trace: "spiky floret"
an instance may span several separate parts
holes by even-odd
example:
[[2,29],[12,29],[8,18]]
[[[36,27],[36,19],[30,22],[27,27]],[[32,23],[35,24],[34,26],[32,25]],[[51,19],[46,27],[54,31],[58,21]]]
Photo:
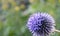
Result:
[[33,33],[33,36],[47,36],[53,31],[55,24],[55,22],[52,16],[47,13],[41,13],[37,12],[39,13],[35,13],[30,16],[28,20],[27,25],[28,29]]

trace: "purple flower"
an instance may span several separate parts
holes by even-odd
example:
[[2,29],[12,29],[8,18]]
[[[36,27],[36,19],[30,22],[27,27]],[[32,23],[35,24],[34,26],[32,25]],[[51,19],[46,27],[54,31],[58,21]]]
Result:
[[37,12],[39,13],[35,13],[30,16],[27,23],[27,26],[30,31],[33,35],[34,36],[49,36],[52,31],[53,33],[54,25],[55,27],[55,22],[52,16],[47,13],[41,13]]

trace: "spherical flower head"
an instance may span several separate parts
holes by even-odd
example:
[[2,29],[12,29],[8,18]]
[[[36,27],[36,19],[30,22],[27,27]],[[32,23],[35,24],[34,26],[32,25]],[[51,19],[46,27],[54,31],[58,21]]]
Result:
[[55,22],[52,16],[47,13],[41,13],[37,12],[39,13],[35,13],[30,16],[27,23],[27,26],[30,31],[33,35],[34,36],[49,36],[51,32],[52,34],[53,30],[53,29],[55,29],[54,25],[55,27]]

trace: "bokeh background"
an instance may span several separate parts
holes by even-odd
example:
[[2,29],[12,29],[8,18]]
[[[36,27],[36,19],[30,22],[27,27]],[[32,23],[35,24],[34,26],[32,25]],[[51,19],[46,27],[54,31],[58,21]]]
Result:
[[[56,29],[59,29],[60,31],[60,0],[0,0],[0,36],[32,36],[31,31],[30,33],[26,26],[27,22],[27,21],[29,17],[32,13],[39,12],[39,11],[42,12],[46,12],[53,16],[56,22],[56,27],[55,25]],[[51,36],[60,36],[60,33],[56,32],[55,31],[52,35],[51,33]]]

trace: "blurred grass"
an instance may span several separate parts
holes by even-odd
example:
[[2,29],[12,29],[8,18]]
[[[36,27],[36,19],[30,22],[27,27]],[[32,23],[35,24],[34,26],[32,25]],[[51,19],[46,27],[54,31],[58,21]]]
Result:
[[[60,29],[60,0],[29,0],[29,1],[28,0],[0,0],[0,36],[32,36],[32,34],[29,32],[29,30],[27,29],[26,24],[27,24],[27,20],[28,20],[30,14],[37,12],[37,11],[40,11],[40,12],[46,12],[50,14],[53,16],[56,22],[56,29]],[[60,33],[55,32],[54,34],[52,34],[52,36],[60,36]],[[22,2],[22,1],[24,1]],[[29,3],[30,3],[30,4]],[[28,4],[29,4],[29,5]]]

